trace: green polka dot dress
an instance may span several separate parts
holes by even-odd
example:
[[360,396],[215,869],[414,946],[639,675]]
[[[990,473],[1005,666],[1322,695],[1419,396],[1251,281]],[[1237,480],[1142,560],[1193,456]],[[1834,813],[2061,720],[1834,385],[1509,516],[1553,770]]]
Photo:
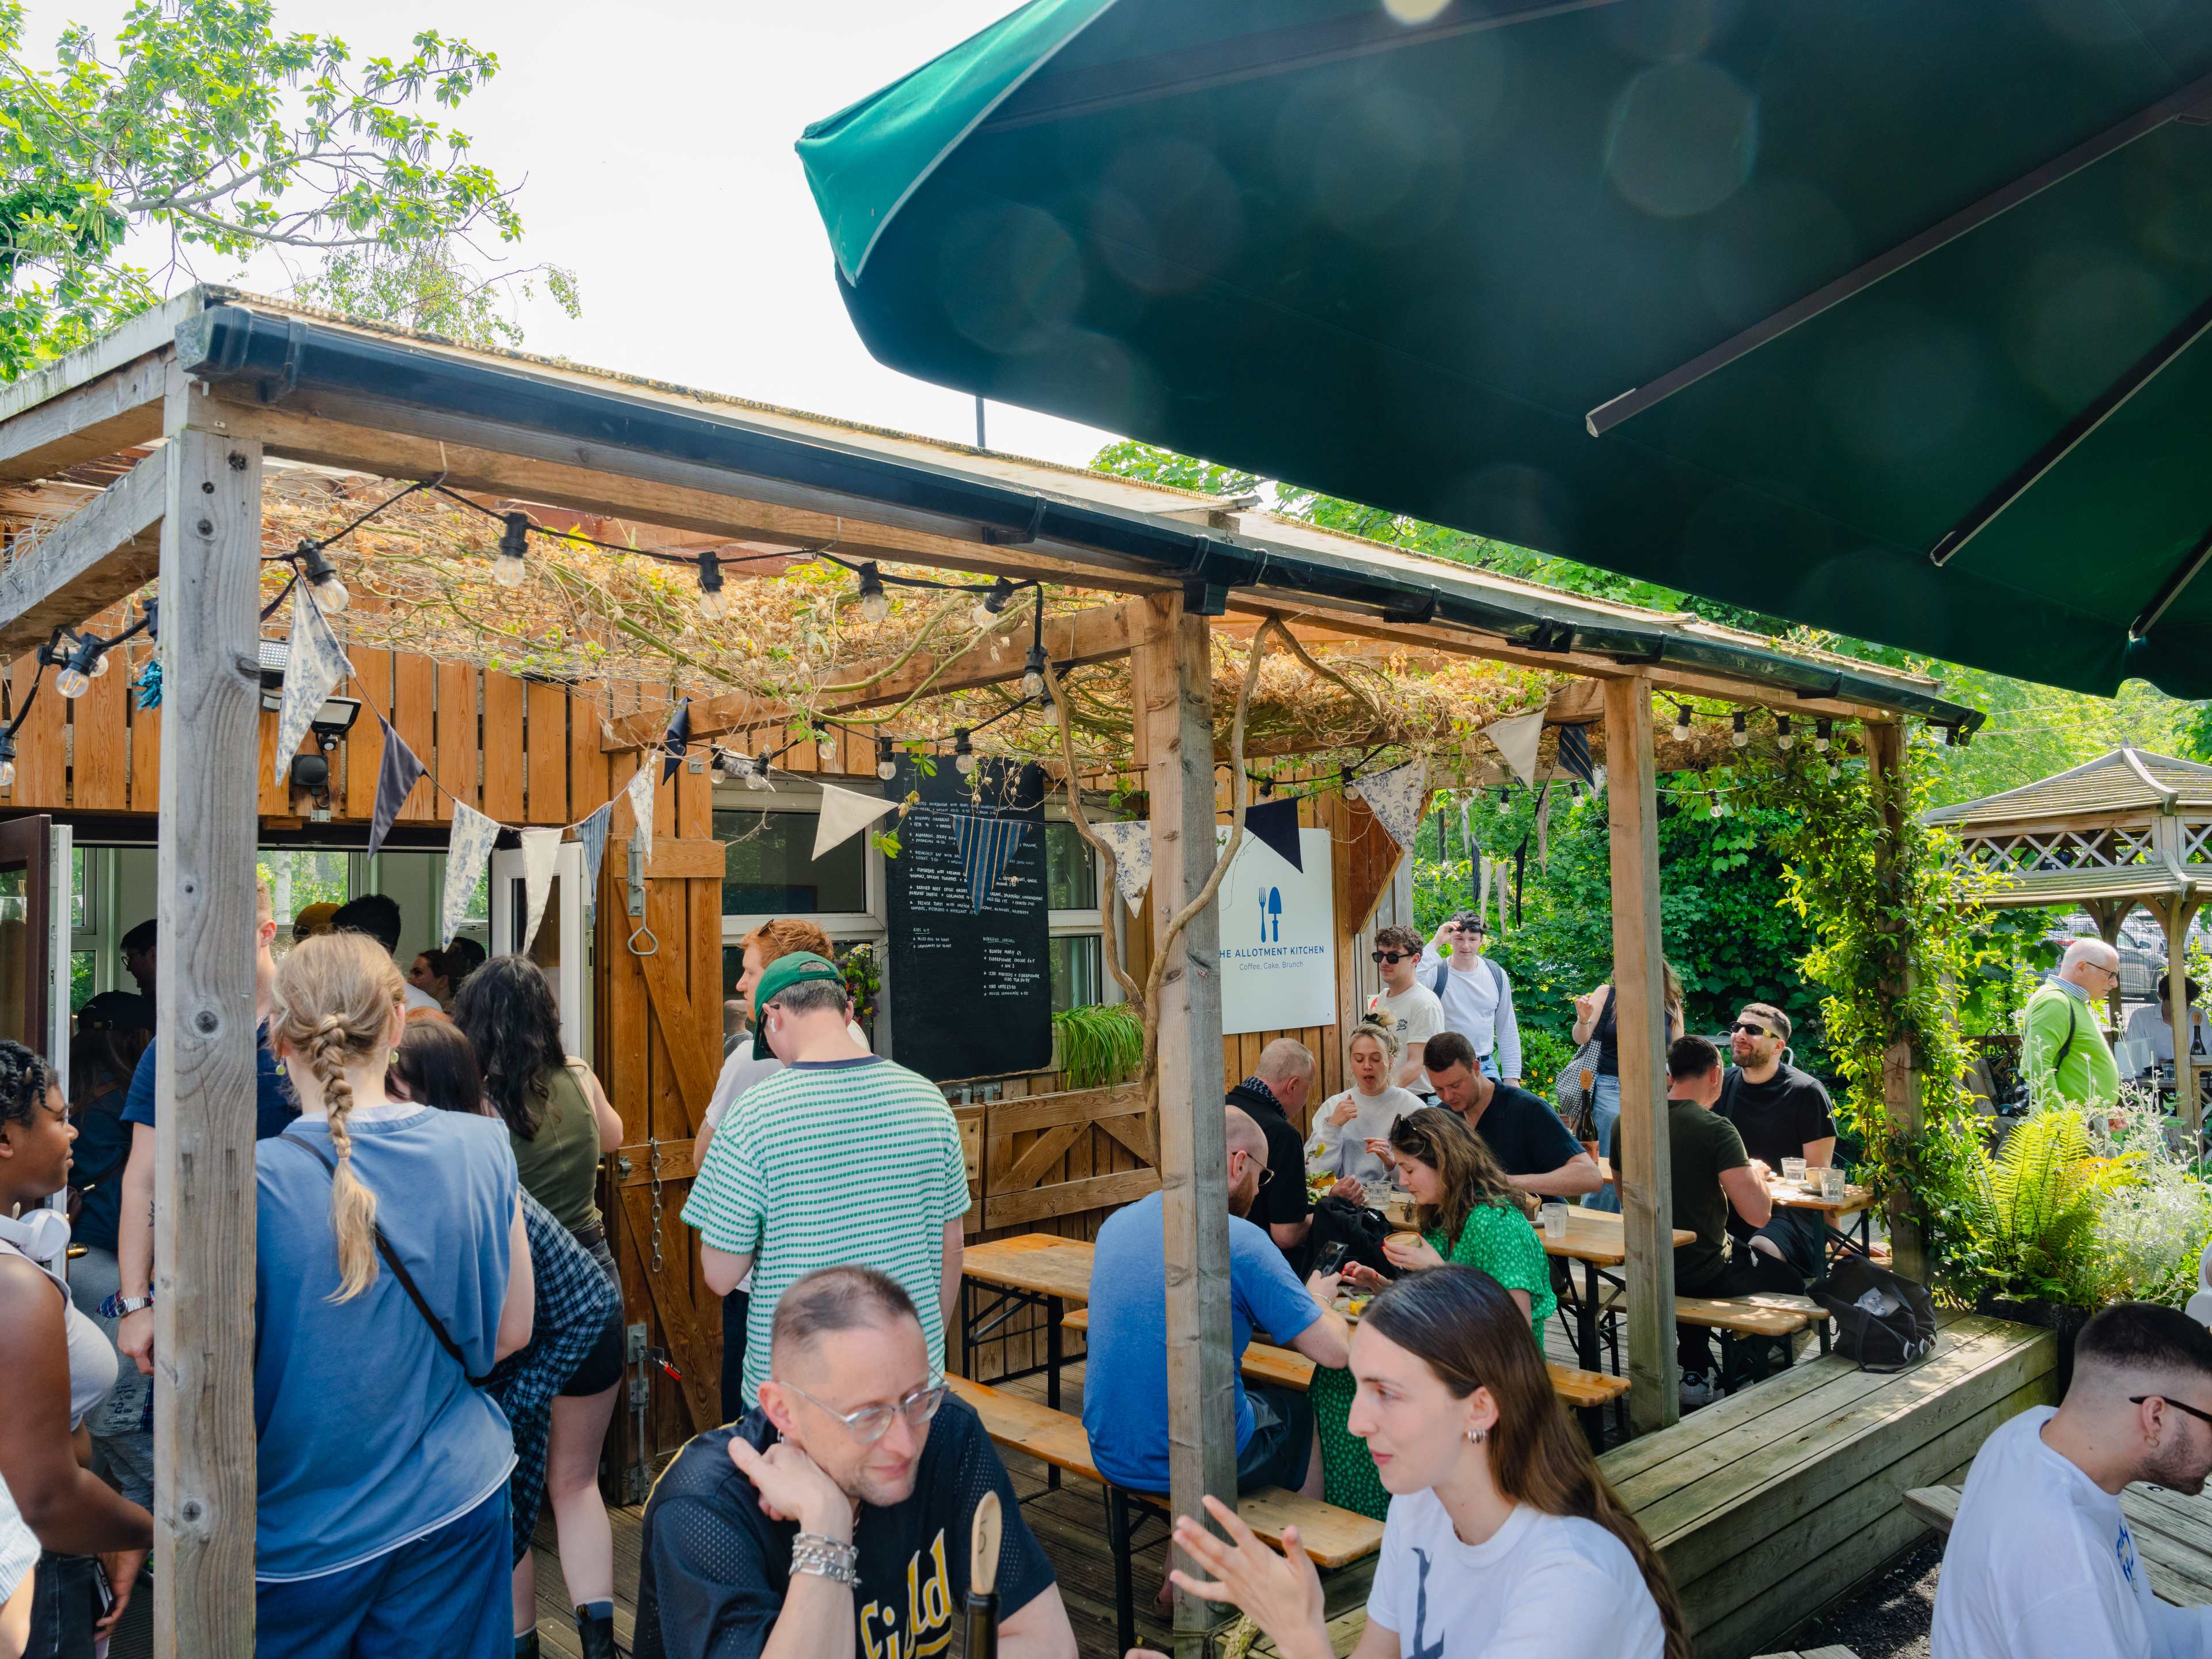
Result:
[[[1426,1242],[1449,1261],[1479,1267],[1510,1290],[1522,1290],[1530,1297],[1532,1335],[1540,1346],[1542,1326],[1556,1310],[1547,1256],[1534,1226],[1516,1211],[1486,1204],[1472,1211],[1454,1248],[1448,1251],[1441,1231],[1425,1233]],[[1380,1520],[1386,1518],[1389,1498],[1363,1440],[1349,1433],[1347,1420],[1356,1387],[1350,1370],[1316,1368],[1309,1395],[1317,1423],[1322,1454],[1326,1502]]]

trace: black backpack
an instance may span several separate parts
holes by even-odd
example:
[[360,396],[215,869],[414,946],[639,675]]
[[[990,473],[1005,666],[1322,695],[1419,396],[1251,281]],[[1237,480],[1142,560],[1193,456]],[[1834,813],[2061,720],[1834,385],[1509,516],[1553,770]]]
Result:
[[[1862,1370],[1872,1372],[1898,1371],[1926,1358],[1936,1350],[1938,1334],[1932,1300],[1925,1287],[1861,1256],[1849,1255],[1836,1263],[1825,1284],[1814,1293],[1837,1322],[1836,1352],[1857,1360]],[[1878,1298],[1878,1308],[1860,1305],[1872,1293]]]

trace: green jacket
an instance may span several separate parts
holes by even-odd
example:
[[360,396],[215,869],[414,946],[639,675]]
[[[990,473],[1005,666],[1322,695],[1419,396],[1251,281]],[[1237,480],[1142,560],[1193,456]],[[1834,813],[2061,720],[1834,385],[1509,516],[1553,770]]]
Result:
[[2117,1102],[2118,1089],[2118,1070],[2096,1009],[2056,981],[2046,981],[2027,1004],[2023,1055],[2033,1106],[2039,1109],[2062,1099],[2087,1110],[2110,1106]]

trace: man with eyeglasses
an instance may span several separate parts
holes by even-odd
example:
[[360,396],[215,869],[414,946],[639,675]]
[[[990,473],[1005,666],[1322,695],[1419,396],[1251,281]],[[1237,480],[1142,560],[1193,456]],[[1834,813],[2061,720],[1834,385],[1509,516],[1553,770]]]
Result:
[[1435,1098],[1424,1068],[1424,1044],[1446,1029],[1443,1008],[1435,992],[1419,981],[1419,973],[1424,943],[1412,928],[1393,926],[1376,932],[1370,959],[1380,971],[1384,988],[1366,1005],[1369,1018],[1390,1024],[1401,1042],[1401,1059],[1390,1082],[1431,1102]]
[[2027,1003],[2023,1059],[2033,1105],[2039,1109],[2063,1100],[2082,1110],[2106,1110],[2118,1100],[2118,1071],[2097,1012],[2118,981],[2118,950],[2097,939],[2078,938],[2069,944],[2057,969]]
[[[1743,1006],[1731,1030],[1730,1059],[1714,1113],[1733,1123],[1760,1180],[1771,1179],[1785,1158],[1802,1158],[1809,1170],[1832,1164],[1837,1135],[1831,1098],[1820,1081],[1785,1061],[1784,1054],[1794,1027],[1788,1014],[1772,1005],[1755,1001]],[[1824,1277],[1825,1225],[1818,1212],[1778,1207],[1766,1224],[1754,1231],[1732,1214],[1730,1234],[1755,1250],[1787,1263],[1807,1280]]]
[[835,1267],[807,1274],[783,1291],[770,1332],[770,1366],[756,1408],[738,1422],[693,1437],[656,1483],[645,1514],[634,1650],[636,1659],[822,1659],[944,1654],[964,1612],[974,1510],[986,1491],[999,1495],[1002,1527],[997,1574],[1000,1652],[1009,1659],[1075,1659],[1076,1642],[1049,1564],[1025,1523],[1015,1493],[983,1426],[933,1371],[914,1301],[895,1279],[867,1267]]
[[[1302,1283],[1264,1232],[1247,1220],[1267,1173],[1266,1137],[1251,1117],[1234,1106],[1225,1108],[1230,1248],[1231,1374],[1235,1391],[1238,1491],[1277,1486],[1317,1498],[1322,1496],[1322,1463],[1312,1413],[1304,1390],[1246,1386],[1241,1360],[1255,1327],[1321,1365],[1339,1369],[1348,1364],[1348,1329],[1332,1307],[1340,1276],[1316,1273]],[[1094,1245],[1083,1417],[1096,1467],[1109,1479],[1131,1491],[1165,1493],[1170,1483],[1165,1261],[1163,1196],[1157,1192],[1118,1211],[1102,1225]]]
[[2061,1406],[2029,1407],[1990,1434],[1974,1459],[1944,1553],[1932,1619],[1931,1659],[2200,1659],[2212,1652],[2212,1608],[2174,1607],[2158,1601],[2119,1498],[2130,1483],[2146,1482],[2189,1498],[2201,1493],[2212,1470],[2212,1334],[2179,1310],[2143,1304],[2118,1304],[2099,1313],[2076,1338],[2072,1382]]

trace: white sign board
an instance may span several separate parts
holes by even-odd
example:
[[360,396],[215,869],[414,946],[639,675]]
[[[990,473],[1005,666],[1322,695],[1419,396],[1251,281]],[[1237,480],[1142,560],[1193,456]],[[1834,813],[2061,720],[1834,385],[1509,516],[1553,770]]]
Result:
[[[1331,837],[1326,830],[1300,830],[1301,872],[1266,845],[1248,835],[1218,893],[1222,1019],[1224,1036],[1331,1024],[1335,1019],[1335,951]],[[1218,825],[1218,842],[1226,842],[1227,828]]]

